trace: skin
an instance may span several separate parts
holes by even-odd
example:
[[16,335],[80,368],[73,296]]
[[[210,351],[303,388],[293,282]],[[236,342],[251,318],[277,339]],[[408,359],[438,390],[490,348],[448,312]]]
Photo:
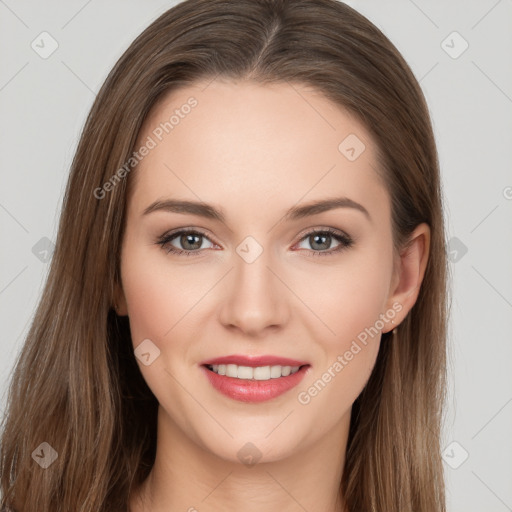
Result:
[[[131,512],[190,511],[343,511],[344,501],[338,498],[352,405],[364,387],[375,364],[381,336],[376,334],[307,405],[299,403],[298,394],[313,385],[349,348],[358,335],[398,303],[402,309],[378,331],[386,332],[399,325],[416,301],[428,257],[430,234],[427,224],[417,226],[409,249],[399,254],[392,251],[390,197],[375,171],[378,167],[374,142],[361,122],[318,93],[302,85],[278,84],[266,85],[218,80],[175,90],[154,108],[139,134],[140,144],[192,95],[199,103],[137,166],[129,198],[121,258],[121,286],[117,287],[118,314],[129,316],[134,349],[147,338],[160,350],[160,354],[148,367],[137,360],[143,376],[159,402],[157,450],[156,462],[148,479],[130,498]],[[230,354],[272,354],[308,361],[311,367],[299,386],[269,401],[254,405],[232,400],[214,389],[198,367],[203,360]],[[223,210],[225,223],[191,214],[163,211],[142,214],[152,202],[172,198],[202,201]],[[345,196],[366,207],[371,219],[355,208],[339,208],[291,221],[282,219],[288,208],[335,196]],[[191,257],[169,253],[155,242],[161,235],[178,228],[193,228],[206,232]],[[355,243],[339,252],[325,253],[343,244],[328,236],[325,247],[307,234],[313,229],[330,227],[348,234]],[[348,134],[355,134],[367,147],[355,161],[349,161],[337,148]],[[264,251],[250,264],[235,251],[247,235],[253,237]],[[236,453],[250,441],[262,454],[257,464],[249,467],[240,461]],[[191,249],[179,235],[170,245],[178,249]]]

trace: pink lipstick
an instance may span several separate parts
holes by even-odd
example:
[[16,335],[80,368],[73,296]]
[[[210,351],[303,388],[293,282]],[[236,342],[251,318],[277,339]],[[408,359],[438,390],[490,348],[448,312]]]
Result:
[[257,403],[270,400],[285,393],[297,385],[303,379],[311,365],[304,361],[277,356],[258,356],[230,355],[207,360],[199,364],[201,369],[213,387],[226,396],[235,400],[250,403]]

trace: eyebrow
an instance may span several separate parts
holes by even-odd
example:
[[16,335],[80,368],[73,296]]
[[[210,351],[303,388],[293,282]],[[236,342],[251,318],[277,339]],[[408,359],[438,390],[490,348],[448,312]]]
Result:
[[[218,221],[225,223],[225,216],[221,211],[213,206],[206,203],[187,200],[167,199],[165,200],[157,200],[146,208],[143,212],[143,216],[156,211],[163,211],[195,215]],[[372,222],[371,216],[366,208],[360,204],[346,197],[336,197],[311,202],[306,204],[294,206],[288,210],[284,216],[284,220],[288,221],[295,220],[322,213],[333,209],[342,208],[351,208],[363,213],[370,222]]]

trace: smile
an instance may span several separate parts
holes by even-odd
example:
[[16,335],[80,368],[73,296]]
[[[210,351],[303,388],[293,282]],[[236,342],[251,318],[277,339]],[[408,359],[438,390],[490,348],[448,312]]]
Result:
[[255,367],[239,366],[234,364],[202,365],[201,369],[214,389],[234,400],[249,403],[257,403],[267,401],[282,395],[299,384],[311,367],[309,364],[300,366],[283,366],[279,365]]

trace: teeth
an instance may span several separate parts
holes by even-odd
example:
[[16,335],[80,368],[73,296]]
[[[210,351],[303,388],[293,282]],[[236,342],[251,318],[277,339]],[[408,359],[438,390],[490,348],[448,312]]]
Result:
[[299,370],[299,366],[279,366],[281,365],[270,366],[254,367],[240,366],[233,364],[208,365],[208,368],[220,375],[224,375],[245,380],[269,380],[274,378],[285,377],[295,373]]

